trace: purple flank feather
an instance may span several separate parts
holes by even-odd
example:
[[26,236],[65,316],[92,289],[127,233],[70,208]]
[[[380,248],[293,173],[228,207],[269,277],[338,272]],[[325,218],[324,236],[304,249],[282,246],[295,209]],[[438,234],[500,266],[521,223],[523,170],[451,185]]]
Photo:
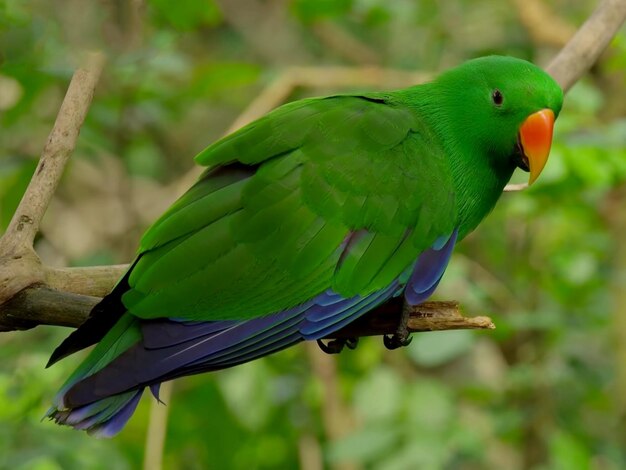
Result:
[[339,300],[346,300],[331,289],[327,289],[324,293],[318,295],[314,300],[314,304],[318,306],[326,306],[336,304]]
[[204,357],[200,358],[189,365],[194,365],[207,362],[212,363],[217,360],[219,360],[226,356],[236,355],[243,352],[260,348],[271,344],[276,337],[290,334],[294,331],[297,331],[297,327],[301,320],[301,314],[276,325],[275,327],[263,330],[257,334],[250,337],[244,341],[234,342],[231,346],[209,356],[208,358]]
[[[434,291],[444,273],[455,245],[458,231],[455,229],[443,246],[439,249],[431,248],[425,251],[419,256],[407,285],[405,292],[405,300],[411,305],[416,305],[425,301]],[[439,238],[435,245],[440,245],[441,242]]]
[[[148,386],[158,401],[160,382],[186,375],[229,367],[249,361],[283,349],[300,341],[326,337],[393,296],[399,295],[404,287],[398,279],[385,288],[362,297],[345,298],[329,288],[302,305],[262,317],[243,321],[188,322],[169,319],[142,321],[141,328],[143,339],[118,356],[103,369],[68,386],[58,398],[70,408],[65,411],[61,405],[47,414],[60,423],[74,426],[99,436],[111,436],[119,432],[134,411],[144,388]],[[450,258],[457,236],[456,230],[448,237],[439,237],[430,249],[423,252],[413,266],[404,293],[406,301],[411,304],[422,303],[435,291]],[[356,231],[344,240],[345,249],[359,240],[362,234]]]
[[[162,381],[161,377],[167,377],[174,371],[199,361],[207,364],[207,370],[211,370],[211,359],[213,355],[234,347],[238,348],[243,342],[265,331],[269,331],[303,313],[311,303],[271,315],[237,323],[233,326],[183,343],[157,348],[146,349],[140,342],[128,349],[110,363],[107,367],[75,384],[66,394],[66,401],[73,406],[79,406],[90,403],[101,398],[130,390],[138,386]],[[204,328],[204,324],[188,325],[192,332],[194,328]],[[169,344],[169,337],[165,335],[164,343]],[[150,339],[155,347],[156,336]],[[172,321],[163,319],[164,324]],[[190,337],[196,336],[191,332]]]
[[299,342],[302,338],[296,325],[290,328],[268,338],[268,340],[263,342],[257,343],[233,352],[233,353],[215,358],[212,362],[213,365],[222,368],[246,362],[273,353]]
[[[339,302],[334,306],[337,308],[328,309],[326,316],[322,316],[319,310],[315,311],[315,320],[311,321],[307,312],[300,328],[300,332],[305,340],[321,339],[355,320],[365,313],[393,296],[399,284],[396,280],[392,284],[385,289],[373,293],[365,297],[354,296],[348,303]],[[340,309],[338,305],[344,307]]]
[[154,348],[161,348],[183,343],[194,339],[224,330],[238,323],[234,321],[204,322],[179,322],[172,320],[151,320],[142,322],[141,327],[144,347],[149,349]]
[[357,304],[363,300],[360,296],[356,296],[347,299],[329,289],[324,293],[315,298],[314,305],[307,309],[306,314],[306,320],[308,321],[315,322],[323,320],[331,316],[333,316]]

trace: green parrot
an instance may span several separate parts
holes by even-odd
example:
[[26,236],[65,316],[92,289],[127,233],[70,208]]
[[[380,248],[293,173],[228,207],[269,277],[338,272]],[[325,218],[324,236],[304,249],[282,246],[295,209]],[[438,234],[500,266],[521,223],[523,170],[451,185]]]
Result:
[[[289,103],[209,146],[195,158],[207,171],[144,234],[134,263],[108,296],[95,306],[88,319],[55,350],[48,365],[85,347],[98,343],[60,390],[47,416],[59,423],[107,437],[119,432],[133,413],[146,386],[158,400],[160,383],[182,376],[231,367],[283,349],[301,341],[325,338],[395,295],[414,306],[429,298],[439,283],[456,242],[464,238],[491,211],[516,167],[530,172],[530,183],[535,181],[548,159],[554,122],[562,107],[563,91],[549,75],[531,63],[511,57],[491,56],[471,60],[438,76],[433,81],[397,91],[328,96]],[[408,343],[406,329],[399,325],[397,335],[387,342],[390,348]]]

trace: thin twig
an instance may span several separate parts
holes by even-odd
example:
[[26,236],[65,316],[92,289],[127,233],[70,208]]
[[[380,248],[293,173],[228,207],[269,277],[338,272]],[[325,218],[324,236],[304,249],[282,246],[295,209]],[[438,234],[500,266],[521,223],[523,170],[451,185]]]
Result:
[[[314,342],[306,342],[304,346],[314,375],[321,381],[322,390],[321,411],[323,426],[326,437],[330,442],[337,441],[349,434],[354,426],[354,419],[349,408],[345,404],[341,395],[337,367],[336,357],[322,352]],[[356,462],[338,462],[331,466],[331,470],[355,470],[359,468]]]
[[360,64],[374,65],[382,62],[380,54],[368,45],[358,39],[353,35],[336,23],[330,20],[320,20],[311,24],[311,31],[325,44],[327,49],[339,55],[353,63]]
[[515,192],[523,190],[528,188],[529,187],[528,183],[511,183],[506,185],[503,191],[506,192]]
[[300,470],[323,470],[324,468],[321,447],[319,442],[315,436],[309,433],[303,433],[298,440],[298,448],[299,466]]
[[151,404],[149,421],[145,447],[143,470],[161,470],[163,467],[163,458],[167,425],[172,393],[173,385],[172,381],[162,383],[160,387],[159,400],[151,400]]
[[[614,347],[614,376],[612,390],[615,407],[623,424],[626,420],[626,245],[622,241],[626,232],[626,212],[624,208],[626,201],[626,184],[610,192],[605,201],[603,213],[606,225],[613,234],[614,243],[611,260],[612,269],[610,292],[613,304],[611,318],[612,324],[611,331]],[[623,427],[621,433],[626,432]]]
[[412,333],[430,331],[461,329],[495,329],[495,325],[490,318],[485,316],[471,317],[462,316],[458,302],[452,301],[438,301],[426,302],[416,306],[405,306],[401,296],[388,301],[341,329],[333,333],[328,339],[337,338],[343,339],[392,334],[396,331],[400,320],[402,309],[409,308],[408,330]]

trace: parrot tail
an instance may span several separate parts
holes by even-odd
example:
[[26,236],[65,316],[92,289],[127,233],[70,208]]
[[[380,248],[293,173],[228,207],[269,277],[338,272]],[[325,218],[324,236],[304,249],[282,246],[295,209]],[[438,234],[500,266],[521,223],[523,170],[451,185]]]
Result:
[[[86,431],[90,434],[100,437],[111,437],[120,431],[133,413],[143,393],[144,387],[132,389],[87,403],[78,402],[72,399],[70,391],[74,386],[102,369],[122,353],[139,341],[141,337],[138,320],[131,315],[127,314],[122,316],[119,320],[70,377],[61,388],[55,398],[54,403],[43,418],[49,418],[59,424]],[[158,400],[158,384],[150,388]]]
[[143,389],[128,392],[108,397],[87,405],[60,409],[53,405],[45,416],[58,424],[70,426],[78,430],[85,430],[91,435],[98,437],[112,437],[122,429],[134,412],[143,393]]

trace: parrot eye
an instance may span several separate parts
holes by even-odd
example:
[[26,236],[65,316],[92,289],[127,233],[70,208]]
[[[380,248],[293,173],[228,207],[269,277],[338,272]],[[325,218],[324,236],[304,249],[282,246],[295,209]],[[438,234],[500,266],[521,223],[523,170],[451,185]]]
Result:
[[503,96],[501,92],[497,89],[495,89],[492,94],[492,98],[493,102],[496,106],[501,106],[503,102]]

